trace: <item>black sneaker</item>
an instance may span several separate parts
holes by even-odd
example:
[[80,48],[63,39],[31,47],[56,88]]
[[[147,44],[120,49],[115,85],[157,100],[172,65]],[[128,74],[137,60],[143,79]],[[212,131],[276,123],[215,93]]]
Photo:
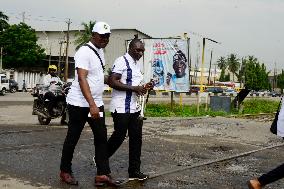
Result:
[[129,176],[129,181],[136,180],[142,181],[148,179],[149,177],[149,175],[147,175],[139,171],[140,172],[130,173]]

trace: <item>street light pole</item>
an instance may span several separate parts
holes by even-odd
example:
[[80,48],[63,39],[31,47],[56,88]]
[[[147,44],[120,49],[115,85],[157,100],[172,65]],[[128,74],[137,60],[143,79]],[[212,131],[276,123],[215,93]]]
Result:
[[202,56],[201,71],[200,86],[200,92],[204,92],[203,85],[203,80],[204,66],[204,57],[205,43],[205,38],[203,38],[202,52]]
[[2,71],[2,65],[3,51],[3,47],[1,47],[0,54],[0,74]]
[[203,92],[203,79],[204,65],[204,57],[205,45],[205,41],[206,39],[210,41],[216,43],[220,43],[212,39],[208,38],[203,38],[203,42],[202,53],[202,61],[201,74],[200,87],[201,85],[200,92]]
[[64,76],[65,82],[67,82],[69,70],[68,72],[68,65],[69,67],[68,62],[68,56],[69,40],[69,30],[71,22],[69,18],[67,22],[68,26],[67,28],[66,43],[66,59],[64,72]]
[[213,50],[211,50],[210,61],[209,70],[208,81],[208,85],[210,85],[210,84],[211,79],[210,81],[211,74],[211,68],[212,60],[212,56]]

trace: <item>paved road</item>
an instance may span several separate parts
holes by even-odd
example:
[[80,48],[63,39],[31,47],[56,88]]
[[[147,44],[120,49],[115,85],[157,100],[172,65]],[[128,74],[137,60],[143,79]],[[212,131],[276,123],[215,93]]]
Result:
[[[261,174],[282,163],[284,153],[281,147],[262,150],[241,157],[229,158],[218,163],[218,160],[259,149],[276,144],[282,145],[283,140],[269,133],[269,122],[262,122],[254,120],[216,117],[204,117],[200,118],[148,118],[144,124],[144,129],[142,159],[142,171],[149,173],[153,177],[144,183],[131,183],[121,188],[139,188],[148,189],[153,188],[220,189],[246,189],[246,181],[250,178]],[[50,126],[44,127],[37,124],[36,116],[31,116],[31,105],[13,105],[4,103],[0,108],[0,188],[11,189],[20,188],[94,188],[93,181],[96,170],[91,160],[94,153],[91,131],[89,127],[85,128],[74,155],[73,170],[80,183],[80,187],[69,187],[59,181],[58,174],[62,145],[66,132],[66,127],[59,126],[59,120],[52,120]],[[128,155],[128,138],[110,160],[113,176],[117,178],[127,177]],[[283,188],[284,181],[280,180],[265,188],[275,189]],[[112,132],[112,119],[107,117],[108,135]],[[15,96],[24,96],[15,98],[9,97],[11,101],[17,101],[28,97],[23,94],[15,94]]]

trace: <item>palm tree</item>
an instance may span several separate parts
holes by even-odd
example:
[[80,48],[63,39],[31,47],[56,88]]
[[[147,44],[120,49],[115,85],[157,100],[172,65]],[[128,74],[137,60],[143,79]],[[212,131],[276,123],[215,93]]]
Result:
[[7,21],[9,20],[8,16],[6,16],[1,10],[0,12],[0,32],[1,32],[9,26],[8,22]]
[[221,70],[225,70],[227,67],[227,63],[225,57],[221,56],[217,61],[217,65]]
[[234,74],[235,76],[240,67],[240,63],[238,58],[237,58],[235,54],[230,54],[227,59],[228,67],[229,71],[233,73],[233,82],[234,80]]
[[75,37],[77,37],[77,39],[75,41],[76,46],[76,50],[77,50],[83,45],[89,41],[92,34],[92,30],[96,22],[97,21],[89,21],[89,23],[88,24],[83,22],[82,24],[84,28],[84,30],[83,31],[79,31],[75,33]]
[[258,59],[253,56],[248,56],[248,62],[253,63],[257,63],[258,61]]

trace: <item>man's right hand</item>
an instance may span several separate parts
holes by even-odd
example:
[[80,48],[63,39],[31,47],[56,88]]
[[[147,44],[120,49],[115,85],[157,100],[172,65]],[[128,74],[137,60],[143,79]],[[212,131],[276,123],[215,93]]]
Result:
[[95,104],[90,106],[90,110],[91,118],[96,119],[100,118],[99,112],[101,111],[99,109]]

